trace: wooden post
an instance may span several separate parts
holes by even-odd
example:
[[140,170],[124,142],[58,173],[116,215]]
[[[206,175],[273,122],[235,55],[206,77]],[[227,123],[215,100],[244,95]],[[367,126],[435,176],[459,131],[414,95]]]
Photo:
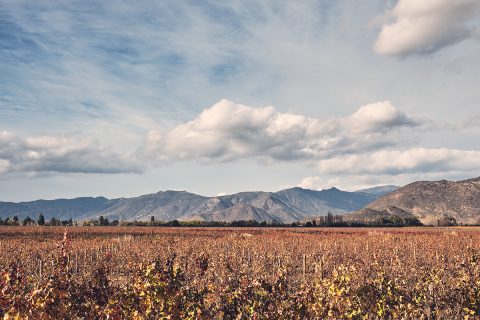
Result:
[[78,264],[78,254],[79,253],[75,252],[75,272],[77,275],[79,271]]
[[306,279],[306,254],[303,254],[303,280],[305,283]]
[[41,281],[43,274],[43,261],[41,258],[39,261],[39,278]]
[[322,254],[322,258],[320,262],[320,279],[324,280],[323,279],[323,275],[324,263],[324,258]]

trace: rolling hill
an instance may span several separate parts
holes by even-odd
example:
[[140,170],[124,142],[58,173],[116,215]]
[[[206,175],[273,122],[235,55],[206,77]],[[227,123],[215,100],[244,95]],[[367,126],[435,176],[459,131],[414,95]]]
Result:
[[379,215],[388,214],[396,210],[404,215],[411,215],[416,217],[424,224],[435,225],[437,221],[446,218],[451,218],[455,219],[457,223],[468,224],[476,224],[480,223],[480,177],[461,181],[449,181],[445,180],[437,181],[420,181],[409,184],[373,201],[363,209],[348,216],[358,218],[367,217],[371,218],[375,214]]

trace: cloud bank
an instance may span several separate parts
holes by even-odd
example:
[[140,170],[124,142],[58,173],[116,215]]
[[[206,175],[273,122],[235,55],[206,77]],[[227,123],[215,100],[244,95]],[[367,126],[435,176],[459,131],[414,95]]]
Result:
[[443,48],[457,43],[470,37],[475,37],[476,30],[470,23],[476,16],[480,9],[480,2],[476,0],[399,0],[396,6],[387,14],[393,18],[393,22],[384,24],[381,29],[374,46],[374,50],[379,54],[404,56],[419,53],[429,53],[437,51]]
[[450,179],[454,180],[470,178],[480,174],[480,150],[465,150],[442,148],[425,148],[417,147],[404,150],[380,150],[369,154],[341,156],[318,161],[317,166],[318,175],[306,177],[299,182],[298,186],[311,189],[323,189],[335,186],[352,191],[373,186],[389,184],[403,185],[418,180],[429,180]]
[[211,163],[251,160],[261,163],[295,162],[317,171],[319,176],[307,177],[298,185],[314,189],[327,186],[368,186],[383,182],[392,183],[392,177],[409,176],[411,180],[421,175],[449,174],[453,172],[467,175],[480,170],[480,151],[421,147],[421,141],[411,139],[429,130],[447,130],[425,125],[431,123],[405,113],[397,108],[389,101],[380,101],[362,106],[348,116],[322,119],[298,114],[279,112],[273,106],[253,107],[224,99],[205,109],[192,120],[181,123],[169,129],[149,131],[135,158],[129,152],[119,153],[87,137],[68,134],[54,136],[46,135],[23,137],[8,131],[0,131],[0,175],[19,174],[31,175],[69,173],[104,174],[127,173],[138,173],[160,166],[167,166],[176,161]]
[[349,116],[341,118],[321,119],[294,114],[278,112],[271,106],[257,108],[239,104],[226,100],[222,100],[211,107],[206,109],[193,120],[179,125],[172,129],[164,132],[152,131],[148,135],[145,149],[147,154],[161,160],[182,159],[212,161],[230,161],[246,158],[257,157],[269,160],[299,160],[322,159],[338,155],[364,152],[377,149],[393,143],[389,135],[404,127],[413,127],[421,125],[420,121],[410,117],[396,108],[388,101],[378,102],[363,106]]
[[405,173],[432,172],[464,171],[466,172],[480,169],[480,151],[474,150],[461,150],[441,148],[440,149],[418,148],[413,148],[406,150],[383,150],[365,155],[352,155],[328,159],[319,161],[318,166],[319,171],[323,173],[334,174],[344,173],[359,174],[386,174],[393,175]]
[[0,131],[0,174],[18,173],[29,174],[56,173],[102,173],[107,174],[141,172],[140,168],[130,157],[121,155],[111,151],[105,147],[100,146],[94,141],[88,138],[65,135],[63,136],[51,136],[21,137],[11,132],[5,131]]
[[224,99],[204,110],[193,120],[179,124],[172,129],[163,131],[155,130],[150,131],[146,140],[144,150],[148,158],[154,163],[183,160],[207,163],[238,161],[245,159],[254,159],[260,162],[267,163],[286,161],[301,163],[316,170],[319,175],[307,177],[297,185],[302,187],[315,189],[336,186],[352,189],[377,185],[408,182],[423,177],[427,178],[467,176],[480,172],[480,151],[443,148],[422,147],[421,138],[432,131],[451,130],[463,130],[445,128],[429,120],[421,120],[398,109],[389,101],[381,101],[362,106],[350,115],[344,117],[321,119],[295,114],[278,112],[273,106],[256,107],[240,104]]

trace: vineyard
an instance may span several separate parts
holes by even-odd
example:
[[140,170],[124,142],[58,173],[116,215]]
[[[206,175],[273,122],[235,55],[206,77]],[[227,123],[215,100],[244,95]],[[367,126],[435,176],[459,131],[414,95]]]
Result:
[[189,228],[118,227],[1,227],[0,232],[0,318],[9,319],[398,319],[480,319],[480,228]]

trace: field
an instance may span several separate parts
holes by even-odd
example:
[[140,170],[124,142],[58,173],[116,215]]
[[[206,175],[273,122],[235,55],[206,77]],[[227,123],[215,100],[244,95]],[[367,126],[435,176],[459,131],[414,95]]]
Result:
[[1,227],[0,232],[0,317],[18,319],[393,319],[480,319],[480,228],[367,228],[363,229],[323,228],[168,228],[132,227],[69,227],[66,234],[61,227]]

